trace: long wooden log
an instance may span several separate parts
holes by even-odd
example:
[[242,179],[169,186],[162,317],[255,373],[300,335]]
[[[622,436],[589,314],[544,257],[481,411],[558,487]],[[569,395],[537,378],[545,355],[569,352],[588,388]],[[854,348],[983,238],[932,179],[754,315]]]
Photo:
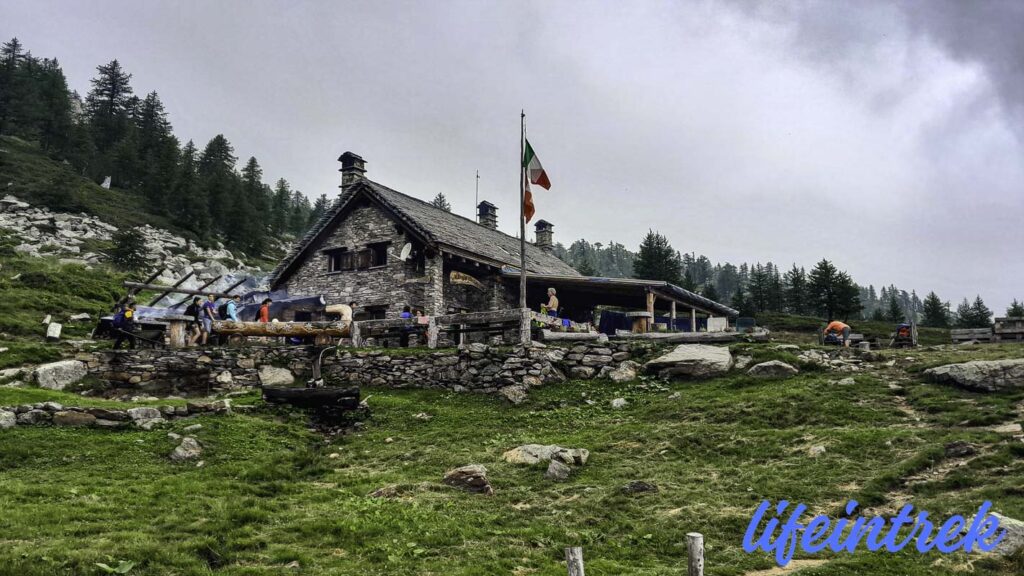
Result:
[[[136,295],[141,289],[129,289],[126,295],[119,300],[118,303],[119,306],[123,304]],[[156,279],[163,272],[165,268],[162,267],[148,277],[142,284],[148,284]],[[125,285],[127,286],[127,282]]]
[[703,332],[693,333],[686,332],[670,333],[648,333],[638,334],[620,330],[616,330],[616,339],[633,340],[645,340],[669,343],[719,343],[750,339],[757,341],[767,341],[769,337],[769,332],[742,333],[734,332],[710,333]]
[[309,322],[238,322],[222,320],[215,320],[212,324],[213,331],[222,334],[235,334],[248,336],[291,337],[318,336],[322,335],[338,337],[347,337],[350,333],[351,323],[347,321]]
[[556,332],[542,328],[541,333],[541,338],[545,341],[595,341],[600,339],[603,334],[596,332]]

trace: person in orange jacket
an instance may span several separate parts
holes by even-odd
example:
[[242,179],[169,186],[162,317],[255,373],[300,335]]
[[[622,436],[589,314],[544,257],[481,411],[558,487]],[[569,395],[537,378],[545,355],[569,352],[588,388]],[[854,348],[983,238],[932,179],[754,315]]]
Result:
[[834,333],[841,336],[844,347],[848,347],[851,328],[846,324],[837,320],[833,320],[828,324],[823,333],[826,337],[829,333]]

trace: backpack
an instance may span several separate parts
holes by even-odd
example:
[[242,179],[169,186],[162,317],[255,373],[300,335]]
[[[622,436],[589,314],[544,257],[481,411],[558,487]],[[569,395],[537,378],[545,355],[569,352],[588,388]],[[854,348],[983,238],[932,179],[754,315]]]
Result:
[[227,309],[227,303],[225,303],[220,305],[217,309],[217,313],[222,320],[228,320]]
[[119,329],[124,327],[125,321],[125,310],[123,309],[116,313],[112,321],[112,326]]

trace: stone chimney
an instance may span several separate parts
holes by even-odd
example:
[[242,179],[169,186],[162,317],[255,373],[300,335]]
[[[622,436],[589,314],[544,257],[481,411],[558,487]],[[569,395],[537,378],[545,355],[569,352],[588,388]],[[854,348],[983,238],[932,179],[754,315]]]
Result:
[[480,225],[487,227],[493,230],[497,230],[497,207],[486,201],[481,201],[478,206],[478,221]]
[[536,236],[535,245],[540,248],[546,251],[552,250],[553,246],[553,224],[544,220],[538,220],[535,225],[535,230]]
[[348,150],[337,159],[343,165],[339,171],[342,173],[342,180],[341,187],[344,188],[354,183],[363,178],[366,171],[364,159]]

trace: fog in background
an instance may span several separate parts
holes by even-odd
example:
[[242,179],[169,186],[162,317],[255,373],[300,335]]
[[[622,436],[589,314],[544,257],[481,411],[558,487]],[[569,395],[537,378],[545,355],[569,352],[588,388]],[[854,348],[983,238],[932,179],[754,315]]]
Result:
[[535,193],[538,216],[555,224],[555,240],[619,241],[634,251],[648,228],[663,232],[678,250],[707,255],[712,261],[798,263],[809,267],[826,256],[864,285],[894,284],[923,296],[930,289],[953,303],[979,293],[999,316],[1013,298],[1024,296],[1024,3],[954,1],[814,3],[682,2],[65,2],[1,0],[0,38],[18,37],[35,56],[58,57],[71,85],[84,96],[97,66],[117,57],[130,74],[136,94],[158,91],[181,141],[194,139],[199,147],[219,132],[228,137],[241,161],[256,155],[270,183],[282,176],[310,197],[338,194],[337,156],[348,149],[364,157],[373,180],[426,200],[443,191],[459,214],[473,216],[475,171],[480,171],[480,199],[497,204],[500,229],[517,234],[519,109],[526,109],[529,137],[554,186]]

